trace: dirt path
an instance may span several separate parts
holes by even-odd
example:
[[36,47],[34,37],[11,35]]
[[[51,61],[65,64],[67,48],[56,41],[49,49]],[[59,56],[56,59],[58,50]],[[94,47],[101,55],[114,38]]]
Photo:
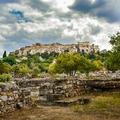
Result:
[[88,115],[90,114],[85,114],[74,112],[68,107],[64,107],[50,106],[39,106],[32,108],[28,108],[15,111],[16,112],[7,113],[6,115],[0,116],[0,120],[119,120],[120,118],[116,117],[112,117],[112,118],[109,116],[92,114]]

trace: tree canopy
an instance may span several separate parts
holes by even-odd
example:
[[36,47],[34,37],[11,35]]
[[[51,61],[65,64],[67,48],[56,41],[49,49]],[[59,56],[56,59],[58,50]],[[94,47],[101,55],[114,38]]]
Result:
[[107,69],[113,71],[114,72],[118,70],[120,70],[120,52],[116,52],[118,53],[114,53],[107,59],[106,64]]
[[115,71],[120,70],[120,32],[117,32],[116,34],[110,37],[110,41],[109,41],[112,46],[112,51],[113,49],[112,55],[111,53],[110,58],[109,56],[107,60],[106,61],[106,67],[108,70]]
[[109,41],[112,46],[114,52],[120,52],[120,32],[117,32],[116,34],[110,37],[110,41]]
[[10,56],[3,58],[3,62],[7,62],[8,63],[12,66],[12,65],[16,64],[16,60],[14,56]]
[[62,54],[57,57],[59,58],[57,58],[55,63],[50,65],[49,70],[50,73],[65,73],[71,75],[73,75],[78,71],[82,73],[90,74],[89,73],[89,72],[99,70],[103,68],[104,67],[100,67],[103,65],[99,65],[103,63],[101,62],[96,61],[95,63],[94,63],[82,56],[79,55],[81,54]]

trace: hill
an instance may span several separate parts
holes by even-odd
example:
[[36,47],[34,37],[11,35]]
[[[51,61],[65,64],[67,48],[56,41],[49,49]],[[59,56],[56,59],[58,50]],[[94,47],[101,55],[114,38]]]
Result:
[[41,53],[48,52],[48,53],[55,52],[60,54],[61,53],[68,52],[72,53],[76,52],[74,53],[79,52],[85,52],[87,53],[93,51],[98,52],[99,50],[99,46],[97,45],[91,44],[88,42],[78,42],[78,44],[68,44],[64,45],[59,43],[47,44],[42,44],[38,43],[34,44],[31,46],[27,46],[20,48],[20,49],[13,52],[10,52],[10,55],[16,55],[20,56],[29,54],[33,55],[37,53]]

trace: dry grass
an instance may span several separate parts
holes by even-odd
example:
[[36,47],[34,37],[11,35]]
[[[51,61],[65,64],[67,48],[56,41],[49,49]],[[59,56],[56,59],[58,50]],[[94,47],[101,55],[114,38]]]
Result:
[[120,111],[120,93],[108,93],[110,94],[105,94],[97,96],[94,96],[94,97],[90,103],[86,105],[81,105],[75,104],[77,105],[73,105],[69,108],[71,109],[75,112],[76,112],[84,114],[97,114],[106,116],[107,114],[107,116],[116,117],[120,118],[120,113],[119,115]]
[[0,116],[0,120],[120,120],[120,93],[108,93],[110,94],[94,95],[88,95],[86,96],[91,97],[91,101],[89,104],[85,105],[78,105],[78,104],[70,106],[71,107],[67,107],[51,106],[42,106],[38,105],[38,106],[33,108],[29,108],[18,110],[14,112],[8,113],[4,115]]

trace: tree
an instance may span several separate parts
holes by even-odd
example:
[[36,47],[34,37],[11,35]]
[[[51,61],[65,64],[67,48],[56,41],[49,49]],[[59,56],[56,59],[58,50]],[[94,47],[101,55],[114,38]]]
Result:
[[7,82],[11,80],[11,75],[9,74],[3,74],[1,75],[0,76],[0,82]]
[[32,75],[33,77],[37,77],[40,72],[40,69],[38,67],[34,67],[32,71]]
[[106,67],[109,71],[110,70],[114,72],[118,70],[120,70],[120,52],[116,53],[115,53],[110,56],[106,61]]
[[79,60],[80,55],[78,54],[62,54],[60,55],[59,55],[56,61],[56,66],[55,66],[57,71],[60,73],[65,73],[70,75],[74,74],[77,70],[77,64]]
[[56,66],[55,65],[57,64],[52,63],[49,67],[48,72],[51,74],[56,74],[56,69],[55,71]]
[[60,55],[59,55],[55,63],[55,64],[50,65],[48,72],[49,71],[50,72],[59,73],[63,73],[70,74],[71,75],[75,69],[75,61],[73,59],[74,55],[70,54],[62,54]]
[[21,64],[20,63],[18,72],[24,75],[25,74],[30,73],[30,68],[26,65],[28,64],[23,64],[25,63]]
[[79,72],[84,73],[88,76],[89,74],[89,72],[94,71],[93,69],[93,65],[91,61],[83,57],[81,57],[81,59],[78,65],[79,66],[79,70],[78,68]]
[[40,56],[43,58],[48,59],[50,57],[48,52],[44,52],[43,54],[42,52]]
[[95,60],[94,62],[93,60],[93,71],[98,71],[103,69],[104,68],[104,64],[99,60]]
[[4,73],[10,73],[11,71],[11,65],[5,62],[3,63],[4,69]]
[[115,71],[120,70],[120,32],[117,32],[116,35],[111,36],[110,39],[110,43],[112,46],[113,54],[112,52],[109,58],[108,56],[108,59],[106,61],[106,67],[108,70]]
[[59,58],[57,58],[55,63],[50,65],[49,70],[50,73],[65,73],[69,75],[76,75],[74,74],[78,71],[82,73],[86,73],[87,76],[91,70],[92,72],[93,68],[92,70],[93,65],[90,60],[89,60],[82,56],[79,55],[81,54],[62,54],[57,57]]
[[3,74],[4,72],[4,66],[2,61],[0,59],[0,74]]
[[3,58],[3,62],[7,62],[8,63],[12,66],[12,65],[16,64],[16,60],[14,56],[10,56]]
[[15,64],[12,66],[12,70],[10,70],[16,74],[17,73],[19,73],[19,64]]
[[7,57],[6,51],[4,51],[3,56],[3,58]]
[[110,37],[110,41],[109,41],[112,46],[113,50],[113,52],[120,52],[120,32],[117,32],[116,34]]
[[30,68],[26,65],[28,64],[22,63],[20,64],[15,64],[12,66],[12,70],[10,71],[14,72],[15,75],[18,76],[22,75],[23,76],[26,74],[31,72]]
[[11,69],[11,67],[8,63],[4,62],[3,63],[0,59],[0,74],[6,73],[10,73]]

